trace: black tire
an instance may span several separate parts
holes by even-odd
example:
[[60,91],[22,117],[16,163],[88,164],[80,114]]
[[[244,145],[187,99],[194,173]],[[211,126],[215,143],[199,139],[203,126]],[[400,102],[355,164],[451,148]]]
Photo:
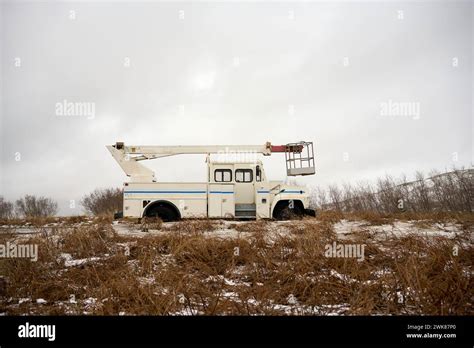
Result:
[[178,220],[178,216],[172,208],[168,206],[163,204],[159,204],[151,208],[146,214],[147,217],[159,217],[163,222],[167,222],[174,221]]
[[288,204],[282,204],[278,205],[275,208],[274,214],[274,218],[278,220],[285,220],[298,219],[302,217],[304,213],[303,209],[299,206],[300,205],[295,203],[291,209]]

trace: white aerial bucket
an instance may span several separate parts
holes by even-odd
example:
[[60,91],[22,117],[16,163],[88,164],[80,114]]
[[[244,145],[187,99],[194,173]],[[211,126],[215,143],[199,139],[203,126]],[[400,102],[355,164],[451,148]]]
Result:
[[292,143],[286,144],[285,151],[285,156],[288,176],[311,175],[315,174],[315,167],[314,154],[313,143],[309,142],[301,141],[302,142]]

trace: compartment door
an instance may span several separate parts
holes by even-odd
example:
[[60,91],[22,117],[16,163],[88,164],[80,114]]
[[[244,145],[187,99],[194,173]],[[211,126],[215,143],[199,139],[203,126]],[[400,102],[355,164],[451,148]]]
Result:
[[223,218],[234,218],[235,214],[235,185],[231,184],[223,184],[221,188],[221,213]]
[[234,211],[235,207],[234,198],[234,184],[209,184],[208,201],[208,216],[211,218],[230,218],[234,217]]
[[271,218],[270,213],[271,202],[270,201],[269,184],[264,182],[255,182],[255,191],[256,213],[256,219],[267,218]]
[[208,217],[210,218],[214,218],[221,217],[221,211],[222,213],[221,205],[222,207],[221,196],[217,192],[221,191],[220,190],[220,184],[209,184],[208,201]]

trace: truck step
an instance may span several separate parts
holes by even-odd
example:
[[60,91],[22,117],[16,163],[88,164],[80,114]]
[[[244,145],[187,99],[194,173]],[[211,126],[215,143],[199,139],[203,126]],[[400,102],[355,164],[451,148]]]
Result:
[[235,217],[238,218],[255,218],[256,216],[256,210],[248,207],[244,208],[242,207],[240,207],[238,209],[236,205],[235,213]]
[[237,212],[236,210],[235,215],[236,217],[249,216],[255,217],[256,215],[256,213],[254,212]]
[[254,204],[236,204],[235,207],[235,211],[238,212],[255,212],[256,210],[256,205]]

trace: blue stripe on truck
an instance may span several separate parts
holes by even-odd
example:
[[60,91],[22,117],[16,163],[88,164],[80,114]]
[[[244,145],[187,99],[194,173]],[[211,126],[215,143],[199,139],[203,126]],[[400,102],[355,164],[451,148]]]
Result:
[[148,194],[150,193],[167,194],[177,194],[181,193],[186,194],[204,194],[208,192],[206,191],[124,191],[125,195],[127,193],[141,194],[142,193]]
[[[131,193],[134,194],[205,194],[208,192],[206,191],[124,191],[125,194]],[[229,191],[211,191],[208,193],[215,194],[232,194],[235,192]],[[303,191],[283,191],[279,193],[287,193],[289,194],[293,193],[300,194],[305,192]],[[256,192],[261,193],[269,193],[269,191],[265,190],[259,190]]]
[[[303,191],[281,191],[283,192],[279,192],[279,194],[286,193],[295,193],[300,194],[305,192]],[[256,192],[261,193],[268,193],[271,191],[263,190],[259,190]]]
[[[205,194],[208,192],[206,191],[124,191],[125,194],[129,193],[136,194],[143,194],[141,193],[147,194],[151,194],[153,193],[160,194]],[[211,191],[208,193],[217,194],[232,194],[235,192],[231,191],[232,192],[224,191]]]

